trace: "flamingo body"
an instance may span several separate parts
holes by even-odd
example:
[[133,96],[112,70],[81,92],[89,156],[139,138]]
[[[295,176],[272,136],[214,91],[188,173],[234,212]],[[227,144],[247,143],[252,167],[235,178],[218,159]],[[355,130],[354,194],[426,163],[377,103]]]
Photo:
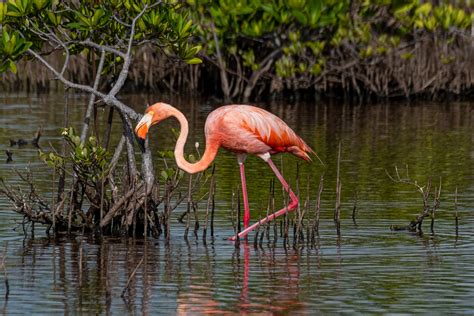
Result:
[[[244,230],[237,235],[243,237],[260,225],[297,208],[298,199],[285,180],[271,159],[271,155],[282,152],[288,152],[305,160],[310,161],[309,153],[316,154],[283,120],[271,113],[260,108],[248,105],[228,105],[220,107],[210,113],[205,124],[206,148],[202,158],[193,164],[184,159],[184,147],[189,130],[187,120],[180,111],[168,104],[159,102],[147,108],[144,115],[137,125],[135,132],[138,137],[145,139],[150,127],[170,117],[175,117],[181,125],[181,129],[174,152],[178,167],[191,174],[205,170],[213,161],[220,147],[224,148],[237,154],[241,177],[244,205]],[[254,154],[266,161],[290,196],[291,201],[286,207],[249,226],[250,214],[246,185],[244,163],[247,154]]]
[[226,105],[218,108],[210,113],[205,124],[205,136],[213,142],[218,144],[226,150],[240,154],[250,154],[261,155],[266,153],[275,154],[281,152],[289,152],[305,160],[311,160],[308,155],[312,150],[285,122],[275,115],[267,111],[257,107],[248,105]]

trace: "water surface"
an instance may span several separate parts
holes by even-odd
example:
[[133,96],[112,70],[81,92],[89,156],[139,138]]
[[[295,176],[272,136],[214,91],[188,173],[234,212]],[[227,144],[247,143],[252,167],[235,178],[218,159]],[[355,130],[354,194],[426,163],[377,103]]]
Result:
[[[26,313],[161,313],[166,314],[185,313],[266,312],[285,313],[336,312],[471,313],[474,308],[474,228],[474,171],[474,104],[467,102],[437,103],[433,102],[413,103],[402,102],[352,106],[335,103],[306,102],[296,103],[274,102],[260,105],[281,117],[316,150],[325,164],[299,162],[300,176],[305,183],[308,175],[311,182],[310,201],[314,205],[319,177],[325,174],[320,233],[315,244],[295,249],[279,238],[275,244],[264,241],[260,247],[254,247],[253,236],[237,248],[225,238],[233,233],[230,212],[232,190],[237,190],[240,179],[235,156],[222,150],[216,160],[217,169],[216,235],[204,242],[200,236],[183,239],[184,226],[172,220],[170,244],[162,238],[145,240],[60,236],[48,239],[42,227],[36,227],[34,237],[29,229],[24,235],[21,218],[14,213],[8,200],[0,196],[0,255],[8,241],[6,261],[10,290],[8,301],[4,299],[5,288],[0,275],[0,311],[5,314]],[[65,99],[63,95],[19,95],[0,96],[0,152],[12,150],[13,162],[5,163],[6,156],[0,159],[0,174],[11,186],[20,184],[12,169],[24,170],[28,166],[33,170],[38,188],[48,199],[51,195],[51,172],[37,157],[37,151],[33,146],[10,147],[9,139],[31,139],[39,125],[44,129],[40,143],[44,151],[60,144],[59,130],[64,124],[63,110]],[[422,210],[422,198],[414,186],[392,182],[385,172],[394,173],[394,165],[407,172],[410,178],[423,185],[431,176],[435,187],[442,181],[441,206],[436,215],[435,234],[430,233],[429,223],[424,223],[424,235],[390,231],[390,224],[406,224]],[[264,162],[250,156],[246,166],[253,221],[257,220],[266,206],[271,172]],[[189,153],[197,140],[204,145],[203,127],[206,115],[219,104],[210,101],[167,98],[169,102],[179,107],[190,121]],[[342,182],[342,216],[341,235],[337,236],[332,219],[335,201],[337,148],[340,142],[342,146],[341,178]],[[172,149],[173,144],[169,127],[177,127],[176,122],[166,122],[150,131],[154,150]],[[87,98],[80,95],[69,95],[69,124],[79,129]],[[294,188],[298,159],[288,155],[274,157]],[[123,100],[139,109],[158,100],[157,96],[129,95]],[[458,192],[459,232],[456,236],[454,217],[454,193],[457,186]],[[120,295],[138,264],[124,299]],[[104,111],[99,109],[99,130],[103,129]],[[352,221],[351,214],[355,200],[357,204],[356,223]],[[118,142],[121,129],[116,129],[111,144]],[[283,196],[277,186],[277,205],[281,205]],[[184,205],[176,210],[175,217],[184,212]]]

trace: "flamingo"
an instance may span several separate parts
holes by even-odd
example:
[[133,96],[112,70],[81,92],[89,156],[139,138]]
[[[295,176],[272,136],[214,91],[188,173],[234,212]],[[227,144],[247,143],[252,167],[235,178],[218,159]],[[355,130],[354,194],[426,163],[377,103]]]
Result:
[[[247,105],[227,105],[217,108],[208,115],[205,125],[206,149],[200,160],[194,163],[188,162],[184,157],[184,147],[189,131],[188,122],[183,113],[169,104],[159,102],[148,107],[134,130],[139,138],[145,139],[151,126],[171,117],[176,118],[181,126],[180,133],[175,146],[174,155],[179,168],[191,174],[203,171],[210,165],[215,158],[219,148],[221,147],[236,154],[240,170],[244,207],[244,229],[237,235],[242,238],[259,226],[297,208],[299,202],[296,196],[272,160],[271,155],[284,152],[288,152],[307,161],[311,161],[309,154],[314,154],[319,159],[315,152],[281,119],[275,115],[258,107]],[[290,203],[285,207],[249,226],[250,218],[250,212],[248,201],[244,162],[248,154],[253,154],[266,161],[290,197]],[[229,238],[233,240],[235,236]]]

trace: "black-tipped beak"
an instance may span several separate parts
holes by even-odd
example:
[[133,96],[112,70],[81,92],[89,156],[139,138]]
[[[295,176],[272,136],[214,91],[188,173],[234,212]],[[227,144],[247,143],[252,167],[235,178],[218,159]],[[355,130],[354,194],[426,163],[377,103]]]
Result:
[[150,127],[153,123],[153,111],[148,111],[150,112],[146,113],[138,123],[135,129],[136,138],[137,142],[139,145],[142,152],[145,152],[145,140],[148,133]]
[[146,152],[145,151],[145,139],[142,138],[137,136],[138,137],[135,137],[138,144],[142,153]]
[[139,137],[143,139],[145,139],[150,127],[153,123],[153,114],[155,114],[151,111],[144,115],[138,123],[135,129],[135,134]]

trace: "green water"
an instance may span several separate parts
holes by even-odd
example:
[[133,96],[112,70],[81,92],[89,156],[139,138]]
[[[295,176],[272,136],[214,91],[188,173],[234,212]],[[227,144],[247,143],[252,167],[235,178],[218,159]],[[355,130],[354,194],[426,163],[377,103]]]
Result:
[[[35,236],[24,235],[21,218],[13,212],[9,201],[0,195],[0,255],[8,241],[6,261],[10,290],[8,301],[4,299],[3,271],[0,271],[0,311],[5,314],[28,313],[116,313],[164,314],[289,312],[312,313],[365,312],[378,313],[471,313],[474,308],[474,217],[472,211],[474,204],[474,103],[464,102],[440,103],[433,102],[413,103],[402,102],[351,106],[337,103],[272,103],[259,105],[283,118],[318,154],[325,164],[298,162],[304,188],[309,177],[311,204],[314,205],[319,177],[324,174],[320,234],[315,245],[296,249],[285,246],[280,238],[275,245],[264,241],[261,247],[254,247],[253,236],[238,248],[225,239],[233,233],[230,212],[232,191],[238,188],[240,178],[235,155],[220,151],[216,163],[217,181],[215,238],[204,243],[201,238],[184,240],[182,224],[172,220],[170,244],[161,239],[139,240],[110,238],[100,241],[82,237],[47,239],[42,227],[36,227]],[[10,147],[9,139],[31,139],[39,125],[44,129],[40,144],[44,150],[59,145],[59,130],[63,125],[64,95],[5,95],[0,97],[0,154],[7,150],[13,151],[13,162],[5,163],[6,156],[0,159],[0,175],[13,185],[20,183],[13,169],[24,170],[28,165],[33,170],[39,190],[48,198],[51,193],[52,173],[39,161],[34,146]],[[422,210],[423,200],[413,185],[393,183],[386,172],[393,174],[396,165],[404,178],[408,176],[423,186],[430,176],[435,187],[442,181],[441,205],[436,215],[435,234],[430,233],[429,222],[424,223],[424,235],[390,231],[390,225],[406,225]],[[272,172],[261,159],[249,156],[246,166],[252,221],[257,220],[266,206]],[[218,105],[212,101],[164,98],[183,111],[190,121],[189,153],[197,140],[204,145],[203,127],[206,115]],[[341,236],[337,236],[332,219],[335,201],[337,149],[340,142],[342,146],[341,172],[342,194]],[[170,126],[177,127],[176,122],[166,122],[150,131],[154,150],[172,149]],[[69,124],[79,128],[87,98],[72,94],[69,98]],[[294,188],[298,159],[287,155],[274,158]],[[141,110],[145,104],[159,100],[158,96],[128,95],[123,100]],[[459,235],[456,235],[454,217],[454,193],[457,186],[458,190]],[[141,261],[124,299],[120,296],[129,276]],[[99,109],[99,130],[103,129],[104,110]],[[351,215],[355,200],[357,204],[356,222],[352,222]],[[118,141],[121,131],[118,127],[112,138],[112,145]],[[282,205],[282,193],[277,185],[277,205]],[[184,211],[184,205],[175,210],[176,217]],[[204,217],[202,204],[200,218]]]

